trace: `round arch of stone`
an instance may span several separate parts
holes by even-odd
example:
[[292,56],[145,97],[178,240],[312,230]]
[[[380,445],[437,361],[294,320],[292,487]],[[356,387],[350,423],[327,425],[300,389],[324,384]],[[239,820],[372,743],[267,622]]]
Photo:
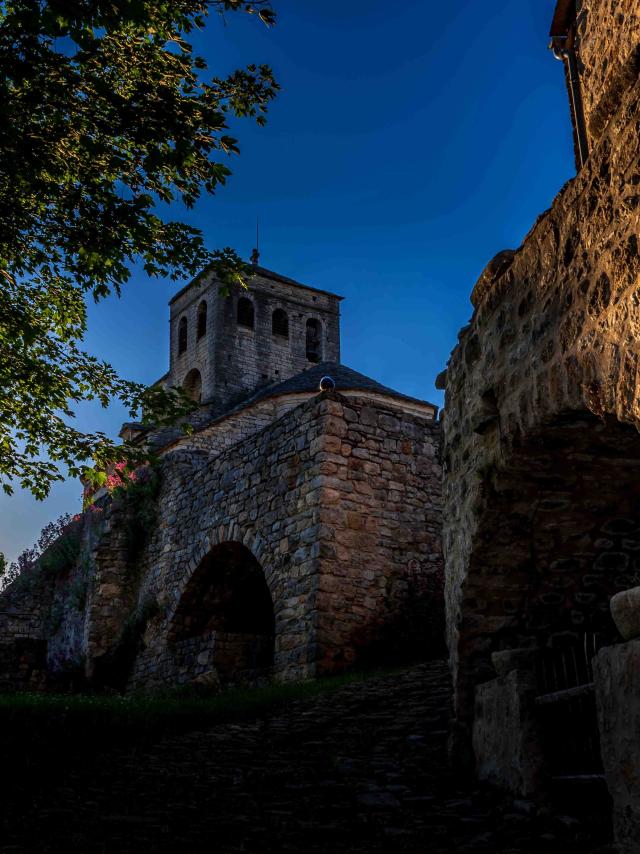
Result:
[[245,680],[253,681],[272,672],[274,657],[275,623],[273,600],[266,582],[262,566],[247,547],[236,541],[225,541],[212,547],[190,575],[168,626],[167,642],[181,668],[190,671],[196,679],[200,668],[209,665],[209,672],[222,682]]
[[199,403],[202,397],[202,376],[200,371],[196,368],[192,368],[187,374],[183,382],[183,388],[187,395],[193,400]]
[[272,603],[274,627],[272,656],[274,675],[281,680],[298,676],[296,662],[291,662],[291,649],[301,640],[305,641],[305,627],[297,620],[291,618],[288,599],[290,595],[285,574],[277,569],[279,565],[265,541],[252,529],[244,529],[234,522],[214,527],[198,541],[189,559],[185,562],[178,581],[172,585],[171,604],[165,620],[165,643],[170,647],[175,637],[176,622],[180,619],[181,604],[202,564],[219,549],[230,547],[245,551],[260,568]]
[[240,544],[245,547],[262,567],[266,583],[275,605],[275,596],[277,592],[277,586],[274,574],[274,561],[264,541],[259,535],[249,529],[243,530],[236,522],[213,527],[209,534],[202,537],[194,548],[191,556],[186,565],[179,582],[173,589],[173,605],[168,616],[170,622],[173,618],[179,602],[193,575],[197,568],[209,553],[217,546],[232,542]]

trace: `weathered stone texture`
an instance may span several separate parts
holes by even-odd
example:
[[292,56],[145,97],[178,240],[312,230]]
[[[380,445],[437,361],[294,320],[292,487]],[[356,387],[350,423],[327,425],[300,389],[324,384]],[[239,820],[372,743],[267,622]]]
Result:
[[640,637],[640,587],[636,586],[618,593],[612,597],[610,604],[612,617],[621,636],[626,640],[633,640]]
[[87,651],[87,634],[99,610],[89,606],[92,594],[97,589],[94,551],[103,538],[103,509],[96,507],[94,511],[86,514],[82,521],[71,522],[81,541],[79,558],[56,563],[55,573],[37,564],[27,570],[2,593],[0,611],[0,644],[5,654],[0,656],[0,682],[5,688],[64,687],[72,679],[75,685],[81,680]]
[[134,685],[151,685],[156,678],[155,659],[165,653],[172,620],[192,575],[213,546],[226,542],[242,543],[262,566],[275,607],[276,632],[275,671],[291,677],[313,675],[313,653],[309,648],[312,635],[317,558],[310,554],[319,521],[319,508],[307,500],[316,473],[311,448],[322,433],[321,421],[314,417],[315,399],[261,432],[211,460],[204,453],[176,451],[166,456],[163,474],[164,485],[159,502],[161,517],[154,540],[150,546],[150,574],[143,579],[141,591],[159,597],[162,611],[157,628],[151,627],[144,638],[147,646],[136,665]]
[[640,68],[638,47],[640,43],[640,8],[627,0],[578,0],[576,7],[576,48],[579,59],[579,67],[585,114],[591,145],[596,145],[617,103],[621,91],[627,86],[635,69],[635,76]]
[[[171,302],[170,337],[170,370],[165,380],[169,385],[182,386],[188,373],[194,369],[200,372],[202,382],[202,402],[210,404],[218,412],[224,411],[259,387],[291,377],[310,366],[306,351],[306,325],[308,320],[315,320],[321,324],[320,361],[340,361],[339,297],[295,283],[257,267],[248,292],[239,292],[228,298],[219,295],[219,282],[210,274],[204,274],[187,288],[177,294]],[[254,325],[251,329],[237,322],[238,299],[250,299],[254,312]],[[278,309],[285,311],[288,319],[288,337],[272,333],[272,315]],[[201,338],[197,337],[197,310],[203,301],[207,303],[207,332]],[[178,353],[178,327],[184,317],[187,321],[187,347],[184,353]]]
[[459,716],[472,717],[473,684],[490,677],[490,653],[496,649],[544,644],[552,634],[593,630],[616,637],[607,608],[609,595],[638,583],[640,570],[637,560],[640,450],[637,366],[640,332],[639,254],[640,172],[638,127],[640,82],[625,94],[601,141],[578,176],[563,188],[550,210],[539,218],[517,253],[505,253],[483,273],[472,295],[475,312],[470,325],[462,331],[448,367],[445,412],[444,546],[446,558],[448,634]]
[[205,451],[211,457],[217,456],[225,450],[254,435],[297,406],[302,402],[301,396],[290,395],[285,397],[260,401],[250,406],[220,417],[210,424],[188,436],[181,435],[175,439],[173,443],[163,448],[161,452],[164,455],[171,452],[174,447],[178,446],[183,450],[191,449]]
[[[437,653],[442,633],[442,567],[440,547],[440,497],[439,428],[430,413],[406,412],[397,402],[331,393],[315,396],[291,408],[292,400],[259,405],[253,427],[247,412],[231,422],[226,439],[215,424],[198,436],[199,448],[187,437],[163,455],[156,521],[132,559],[126,501],[107,503],[100,519],[100,534],[91,540],[81,652],[89,679],[118,687],[149,688],[194,681],[216,684],[272,672],[279,680],[307,677],[377,660],[397,660],[398,655],[422,658]],[[57,630],[56,662],[64,669],[64,649],[76,657],[78,636],[76,614],[68,611]],[[261,415],[280,415],[259,430]],[[226,448],[230,435],[237,441]]]
[[322,669],[327,671],[353,663],[370,649],[374,656],[396,648],[406,654],[423,657],[437,648],[442,632],[440,602],[442,576],[440,492],[433,486],[441,480],[441,469],[438,454],[439,425],[388,404],[373,404],[370,400],[355,397],[326,401],[325,432],[316,457],[320,474],[320,513],[321,537],[318,547],[322,560],[318,590],[318,637],[321,647]]
[[608,789],[613,801],[613,815],[618,854],[637,854],[640,849],[640,640],[628,643],[604,648],[597,656],[594,670],[602,753]]
[[542,761],[538,724],[533,711],[533,697],[535,693],[535,681],[532,672],[514,670],[505,676],[483,683],[476,688],[473,733],[473,747],[476,763],[476,770],[479,778],[522,797],[529,797],[537,793],[541,785]]
[[14,583],[3,592],[0,608],[0,690],[36,690],[46,687],[47,649],[45,630],[47,617],[50,611],[52,591],[45,587],[32,583],[18,585]]

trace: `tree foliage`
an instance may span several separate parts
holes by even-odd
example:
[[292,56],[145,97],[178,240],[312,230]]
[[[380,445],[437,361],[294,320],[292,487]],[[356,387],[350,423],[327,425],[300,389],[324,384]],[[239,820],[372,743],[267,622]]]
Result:
[[133,417],[141,411],[154,423],[172,423],[193,405],[183,394],[122,380],[111,366],[83,350],[87,299],[99,300],[127,284],[133,264],[141,264],[150,277],[190,278],[205,266],[214,266],[226,289],[243,282],[246,268],[233,250],[210,251],[198,230],[169,216],[173,200],[192,206],[202,193],[214,193],[230,174],[227,160],[240,149],[227,127],[230,116],[250,117],[261,123],[278,86],[269,67],[253,65],[224,77],[209,76],[205,61],[193,54],[188,34],[204,26],[208,13],[245,12],[272,24],[273,14],[268,3],[245,0],[35,0],[0,0],[0,482],[9,494],[16,481],[42,499],[65,469],[75,477],[91,462],[101,469],[116,458],[137,461],[135,448],[118,446],[101,433],[86,434],[73,427],[73,406],[84,400],[98,400],[104,407],[116,398],[125,404]]
[[17,581],[20,581],[19,591],[54,575],[62,569],[71,566],[77,558],[80,551],[80,537],[82,525],[82,517],[78,515],[63,514],[54,521],[46,524],[41,531],[38,539],[31,548],[26,549],[8,566],[5,558],[0,552],[0,591]]
[[9,568],[6,558],[3,552],[0,552],[0,589],[1,591],[7,582],[7,575]]

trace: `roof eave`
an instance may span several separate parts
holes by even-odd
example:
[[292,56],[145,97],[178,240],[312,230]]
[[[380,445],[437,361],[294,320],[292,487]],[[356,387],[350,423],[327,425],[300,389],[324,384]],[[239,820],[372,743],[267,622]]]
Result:
[[558,0],[556,5],[549,35],[552,38],[567,38],[572,25],[575,22],[576,12],[575,0]]

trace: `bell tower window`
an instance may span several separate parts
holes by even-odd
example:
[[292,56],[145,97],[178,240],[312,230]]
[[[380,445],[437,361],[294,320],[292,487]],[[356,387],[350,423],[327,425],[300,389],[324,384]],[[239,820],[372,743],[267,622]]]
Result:
[[185,353],[187,349],[187,342],[188,326],[186,317],[182,317],[179,322],[178,331],[178,355]]
[[322,358],[321,325],[320,321],[316,319],[308,319],[306,323],[306,357],[308,361],[316,363],[320,362]]
[[183,389],[191,399],[199,403],[201,402],[202,392],[202,381],[200,372],[194,368],[187,375],[183,383]]
[[207,303],[203,300],[198,307],[197,320],[197,340],[205,336],[207,328]]
[[287,338],[289,337],[288,315],[283,309],[278,308],[273,312],[272,319],[272,334]]
[[252,301],[246,297],[242,297],[238,300],[237,309],[237,322],[239,326],[241,326],[252,329],[254,328],[254,307]]

